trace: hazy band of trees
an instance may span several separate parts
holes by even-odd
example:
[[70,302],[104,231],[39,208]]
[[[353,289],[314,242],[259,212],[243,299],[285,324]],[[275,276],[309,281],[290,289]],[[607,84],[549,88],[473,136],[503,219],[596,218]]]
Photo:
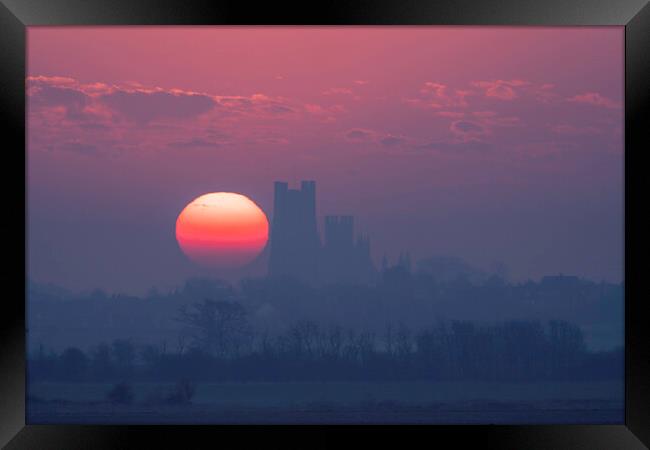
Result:
[[312,321],[301,321],[290,326],[286,332],[272,337],[251,327],[246,309],[238,302],[207,299],[181,308],[176,319],[184,326],[174,346],[168,344],[136,346],[129,340],[121,339],[97,345],[86,352],[76,347],[70,347],[59,353],[45,351],[43,346],[29,359],[28,374],[31,382],[44,380],[69,381],[148,380],[171,381],[183,378],[195,381],[323,381],[492,380],[505,381],[622,379],[623,374],[623,349],[595,352],[588,351],[579,327],[564,321],[510,321],[498,324],[480,325],[465,321],[441,322],[415,333],[404,325],[387,325],[384,333],[360,332],[335,326],[323,327]]
[[425,261],[412,270],[399,266],[383,270],[375,283],[367,285],[340,285],[311,286],[289,279],[245,279],[235,285],[213,279],[198,278],[189,280],[182,286],[165,291],[153,289],[144,297],[105,293],[99,290],[87,293],[73,293],[52,285],[29,283],[27,310],[29,352],[36,352],[40,344],[58,352],[72,346],[86,348],[105,342],[128,338],[139,345],[175,342],[182,331],[182,323],[177,320],[179,309],[205,299],[240,303],[245,308],[249,324],[260,333],[277,336],[297,322],[312,321],[325,329],[333,326],[380,335],[384,334],[387,324],[404,325],[416,333],[440,322],[469,321],[476,324],[536,320],[546,323],[552,320],[562,320],[579,326],[589,350],[609,350],[623,346],[623,284],[596,282],[569,276],[553,276],[534,281],[514,283],[497,276],[481,276],[459,260],[438,258]]
[[29,380],[176,380],[182,377],[209,380],[450,380],[623,379],[623,285],[585,280],[568,276],[545,277],[538,282],[510,283],[497,276],[480,278],[456,261],[430,261],[414,270],[404,266],[383,269],[377,282],[369,285],[343,285],[311,286],[289,279],[245,279],[235,286],[215,279],[190,279],[182,287],[162,293],[154,289],[145,297],[107,295],[100,291],[79,296],[54,286],[30,284],[28,295]]

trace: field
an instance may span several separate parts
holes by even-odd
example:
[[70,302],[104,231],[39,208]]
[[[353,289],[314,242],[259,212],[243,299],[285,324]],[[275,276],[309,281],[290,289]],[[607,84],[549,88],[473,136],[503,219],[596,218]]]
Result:
[[132,405],[114,405],[106,402],[106,393],[113,385],[102,383],[34,383],[29,387],[28,423],[355,423],[623,423],[623,382],[558,383],[511,383],[427,382],[399,383],[309,382],[303,383],[199,383],[191,405],[155,405],[148,401],[154,393],[172,385],[160,383],[133,383],[135,397]]

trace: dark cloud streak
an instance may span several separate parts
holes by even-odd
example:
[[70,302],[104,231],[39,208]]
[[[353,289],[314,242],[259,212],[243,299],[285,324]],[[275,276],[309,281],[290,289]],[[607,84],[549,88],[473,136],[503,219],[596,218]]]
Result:
[[100,98],[105,104],[119,112],[126,117],[138,123],[147,123],[153,120],[162,118],[183,119],[195,117],[212,109],[215,105],[214,99],[206,95],[196,94],[173,94],[165,92],[147,92],[137,91],[131,92],[119,90],[103,95]]

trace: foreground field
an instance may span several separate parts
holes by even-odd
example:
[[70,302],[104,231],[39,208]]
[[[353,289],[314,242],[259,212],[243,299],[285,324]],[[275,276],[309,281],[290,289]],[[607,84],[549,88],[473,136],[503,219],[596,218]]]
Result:
[[162,383],[133,383],[135,398],[132,405],[114,405],[106,402],[106,393],[112,384],[94,383],[35,383],[29,386],[28,419],[30,423],[448,423],[623,423],[623,384],[619,382],[569,383],[438,383],[426,382],[404,383],[331,383],[212,383],[198,384],[192,404],[183,406],[151,405],[147,400],[156,391],[170,386]]

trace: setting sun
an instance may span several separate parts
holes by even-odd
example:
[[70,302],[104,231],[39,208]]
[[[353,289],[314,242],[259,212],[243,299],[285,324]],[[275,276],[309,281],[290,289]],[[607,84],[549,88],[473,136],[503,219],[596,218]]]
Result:
[[264,248],[267,242],[269,225],[266,215],[258,205],[244,195],[228,192],[219,192],[202,195],[187,205],[179,215],[176,222],[176,237],[182,251],[193,261],[204,266],[222,268],[231,268],[240,267],[252,261]]

